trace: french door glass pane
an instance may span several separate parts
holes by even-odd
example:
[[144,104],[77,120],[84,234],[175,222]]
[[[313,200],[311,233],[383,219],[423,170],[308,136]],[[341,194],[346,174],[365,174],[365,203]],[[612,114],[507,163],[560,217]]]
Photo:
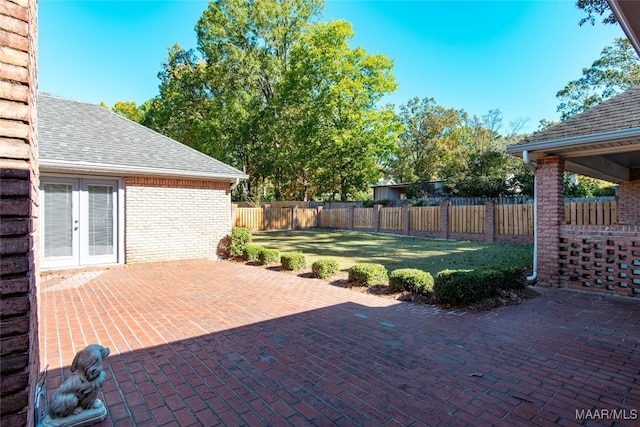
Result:
[[114,254],[114,246],[113,237],[114,233],[113,208],[113,186],[97,185],[88,185],[88,236],[89,240],[88,245],[89,255],[93,256]]
[[44,191],[45,195],[44,208],[45,234],[44,239],[45,245],[45,257],[51,257],[72,256],[73,220],[72,214],[73,210],[72,200],[73,188],[71,184],[50,183],[52,184],[44,184]]

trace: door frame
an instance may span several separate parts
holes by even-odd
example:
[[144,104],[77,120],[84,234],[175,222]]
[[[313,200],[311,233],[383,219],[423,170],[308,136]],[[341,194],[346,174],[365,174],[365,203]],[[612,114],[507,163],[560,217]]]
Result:
[[[86,216],[87,209],[82,207],[81,197],[86,198],[86,194],[80,194],[86,191],[88,185],[109,181],[116,184],[114,201],[115,205],[115,235],[114,244],[116,248],[115,264],[124,264],[125,260],[125,209],[124,205],[125,197],[124,177],[119,176],[89,175],[50,173],[41,172],[40,179],[40,191],[43,192],[43,184],[51,182],[71,183],[73,187],[73,193],[72,197],[73,203],[77,203],[80,208],[73,211],[74,221],[81,221],[80,217]],[[79,252],[86,249],[86,244],[81,241],[81,235],[86,239],[86,230],[81,230],[73,236],[74,251],[76,251],[71,258],[64,260],[46,259],[44,255],[45,225],[44,217],[45,201],[41,196],[40,216],[41,238],[40,246],[41,250],[40,267],[47,270],[51,269],[81,267],[95,265],[103,265],[114,264],[112,260],[102,260],[98,257],[92,258],[85,254]],[[80,216],[76,218],[78,211]]]

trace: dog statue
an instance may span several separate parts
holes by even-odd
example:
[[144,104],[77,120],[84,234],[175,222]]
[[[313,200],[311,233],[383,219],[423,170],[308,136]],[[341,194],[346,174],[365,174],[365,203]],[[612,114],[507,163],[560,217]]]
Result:
[[110,349],[97,344],[91,344],[76,354],[71,365],[71,374],[53,394],[48,410],[49,417],[53,419],[66,417],[79,414],[85,410],[101,408],[103,404],[97,397],[106,377],[102,364],[104,359],[110,354]]

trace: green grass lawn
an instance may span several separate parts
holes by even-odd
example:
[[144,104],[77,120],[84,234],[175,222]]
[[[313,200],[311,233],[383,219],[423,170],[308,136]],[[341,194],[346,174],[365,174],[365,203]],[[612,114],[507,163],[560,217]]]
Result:
[[367,262],[383,264],[390,271],[401,268],[415,268],[435,274],[444,269],[475,269],[491,266],[509,266],[530,267],[532,263],[532,246],[507,244],[449,241],[416,238],[385,234],[345,231],[319,230],[306,230],[302,231],[275,231],[254,233],[252,243],[284,252],[301,252],[305,255],[309,268],[315,260],[324,257],[333,257],[338,261],[342,270],[346,271],[356,263]]

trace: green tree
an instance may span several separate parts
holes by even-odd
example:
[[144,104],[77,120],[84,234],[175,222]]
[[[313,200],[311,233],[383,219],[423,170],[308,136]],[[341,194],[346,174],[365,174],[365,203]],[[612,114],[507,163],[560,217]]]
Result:
[[576,0],[576,7],[586,12],[587,16],[582,18],[579,22],[580,27],[587,22],[588,22],[595,26],[596,15],[602,16],[605,15],[602,21],[603,24],[615,24],[617,21],[614,14],[612,13],[607,0]]
[[112,108],[107,105],[102,101],[99,105],[108,110],[116,113],[128,119],[138,123],[143,123],[145,116],[144,106],[137,106],[136,101],[117,101]]
[[640,59],[629,41],[623,38],[617,38],[613,44],[604,48],[599,59],[594,62],[590,68],[583,69],[583,75],[580,79],[569,82],[556,96],[560,101],[557,109],[561,114],[561,120],[565,120],[598,104],[611,97],[632,87],[640,84]]
[[[341,199],[353,198],[366,189],[367,182],[376,181],[380,174],[381,163],[393,150],[396,137],[401,127],[390,108],[378,109],[376,105],[383,95],[396,89],[396,84],[392,74],[392,61],[382,54],[372,55],[360,47],[350,48],[354,33],[351,25],[345,21],[313,24],[292,50],[290,66],[282,87],[279,110],[284,118],[279,122],[287,128],[279,133],[290,136],[283,139],[287,149],[282,151],[287,155],[278,157],[275,165],[283,165],[283,170],[288,170],[287,180],[291,183],[301,176],[307,182],[313,173],[315,195],[330,195],[334,199],[339,195]],[[303,182],[305,195],[309,186]]]
[[461,148],[457,138],[456,131],[466,118],[466,113],[458,110],[445,108],[437,104],[434,98],[413,98],[405,105],[400,106],[399,117],[405,129],[400,135],[396,155],[392,157],[389,163],[390,174],[399,182],[426,181],[442,179],[442,171],[446,168],[451,169],[454,161],[459,158]]

